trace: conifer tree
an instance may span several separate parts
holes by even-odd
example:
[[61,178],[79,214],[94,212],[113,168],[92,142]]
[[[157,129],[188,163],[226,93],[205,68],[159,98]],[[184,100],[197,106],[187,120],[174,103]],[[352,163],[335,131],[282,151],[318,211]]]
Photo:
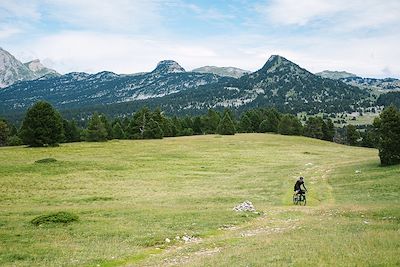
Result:
[[248,115],[247,114],[243,114],[240,119],[239,126],[241,132],[249,133],[253,132],[252,123]]
[[0,146],[3,146],[7,144],[7,142],[10,132],[10,130],[6,122],[2,120],[0,120]]
[[225,112],[223,118],[221,119],[219,124],[217,128],[217,133],[223,135],[234,135],[236,131],[235,128],[235,126],[228,112]]
[[164,134],[158,122],[151,118],[146,125],[146,126],[143,132],[143,138],[146,139],[162,139]]
[[113,127],[112,130],[112,135],[114,139],[125,139],[125,133],[123,129],[122,128],[121,124],[118,122],[116,122]]
[[378,142],[379,154],[380,160],[382,165],[391,165],[400,164],[400,111],[396,107],[392,105],[384,109],[384,111],[380,114],[379,118],[375,119],[374,124],[378,131],[379,137],[379,144]]
[[331,141],[332,142],[335,135],[335,128],[333,123],[331,119],[329,118],[325,121],[327,122],[324,122],[322,130],[323,132],[323,137],[322,139],[327,141]]
[[283,115],[279,123],[278,127],[278,131],[280,134],[287,135],[301,135],[302,131],[302,127],[301,123],[298,118],[290,114],[286,114],[284,115]]
[[107,139],[110,140],[113,138],[112,131],[112,126],[109,122],[107,118],[104,114],[101,114],[100,117],[101,121],[102,121],[107,132]]
[[211,134],[216,133],[220,120],[220,115],[215,111],[211,109],[209,109],[206,116],[204,118],[204,130],[206,134]]
[[80,141],[80,132],[79,128],[78,128],[75,120],[70,121],[66,120],[63,120],[63,126],[64,130],[65,142],[76,142]]
[[304,135],[313,138],[322,139],[324,135],[323,134],[324,121],[319,117],[309,117],[307,121],[306,122],[304,129]]
[[99,114],[98,113],[94,113],[90,119],[86,133],[86,141],[93,142],[97,142],[106,141],[107,139],[108,134],[105,126]]
[[29,108],[23,121],[21,129],[21,136],[25,144],[33,147],[50,146],[54,146],[61,142],[64,138],[63,134],[64,132],[63,128],[62,119],[59,113],[48,103],[43,101],[39,101]]
[[357,145],[358,141],[358,140],[360,137],[360,133],[359,133],[354,125],[347,125],[346,130],[346,135],[347,143],[352,146],[353,146]]

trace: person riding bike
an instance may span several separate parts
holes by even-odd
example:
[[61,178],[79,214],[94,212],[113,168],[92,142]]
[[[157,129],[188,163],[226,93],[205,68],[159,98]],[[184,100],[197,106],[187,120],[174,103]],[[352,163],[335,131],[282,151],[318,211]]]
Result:
[[[303,177],[300,177],[296,182],[294,186],[294,189],[295,193],[300,195],[304,194],[307,189],[305,186],[304,179]],[[305,191],[301,189],[301,184],[304,187]]]

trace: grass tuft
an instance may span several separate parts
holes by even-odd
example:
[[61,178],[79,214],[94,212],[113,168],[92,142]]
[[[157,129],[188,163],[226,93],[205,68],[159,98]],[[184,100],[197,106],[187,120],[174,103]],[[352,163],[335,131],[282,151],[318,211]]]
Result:
[[53,158],[42,158],[44,159],[36,160],[35,163],[43,164],[41,163],[52,163],[57,162],[57,160]]
[[61,211],[62,212],[58,212],[39,216],[30,221],[32,225],[38,226],[44,224],[67,224],[79,220],[79,217],[73,213]]

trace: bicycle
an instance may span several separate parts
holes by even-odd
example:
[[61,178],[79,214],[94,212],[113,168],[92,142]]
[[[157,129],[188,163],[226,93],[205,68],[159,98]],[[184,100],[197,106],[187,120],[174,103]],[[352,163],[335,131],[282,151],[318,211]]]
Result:
[[296,205],[305,206],[306,204],[306,198],[305,193],[294,193],[293,198],[293,204]]

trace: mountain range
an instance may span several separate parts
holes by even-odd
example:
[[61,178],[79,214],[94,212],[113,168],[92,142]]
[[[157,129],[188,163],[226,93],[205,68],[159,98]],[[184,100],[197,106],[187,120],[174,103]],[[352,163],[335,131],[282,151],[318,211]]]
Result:
[[[375,100],[371,90],[366,87],[359,86],[358,77],[348,73],[326,71],[321,74],[316,75],[279,55],[272,55],[262,68],[254,72],[250,72],[235,68],[204,67],[188,72],[173,60],[160,61],[152,72],[127,75],[105,71],[94,74],[74,72],[63,75],[45,67],[37,60],[23,64],[7,52],[1,49],[2,63],[0,70],[7,74],[0,77],[4,84],[15,82],[0,91],[0,112],[3,116],[25,112],[28,107],[38,100],[46,100],[62,111],[76,114],[83,113],[90,113],[97,110],[116,116],[130,114],[144,105],[151,107],[159,107],[171,114],[188,114],[201,113],[210,108],[221,109],[228,107],[239,111],[255,107],[275,107],[282,111],[294,113],[305,112],[312,114],[354,111],[362,107],[370,107],[375,105]],[[393,78],[391,82],[399,81]]]
[[58,76],[59,74],[54,70],[47,68],[41,64],[40,60],[37,59],[26,63],[21,62],[8,52],[0,47],[0,89],[11,85],[19,81],[24,81],[36,79],[47,75]]
[[355,74],[350,73],[343,71],[332,71],[326,70],[315,74],[322,77],[341,81],[347,84],[367,89],[376,90],[379,92],[384,93],[391,91],[400,91],[400,80],[393,78],[386,78],[382,79],[372,78],[364,78],[360,77]]

